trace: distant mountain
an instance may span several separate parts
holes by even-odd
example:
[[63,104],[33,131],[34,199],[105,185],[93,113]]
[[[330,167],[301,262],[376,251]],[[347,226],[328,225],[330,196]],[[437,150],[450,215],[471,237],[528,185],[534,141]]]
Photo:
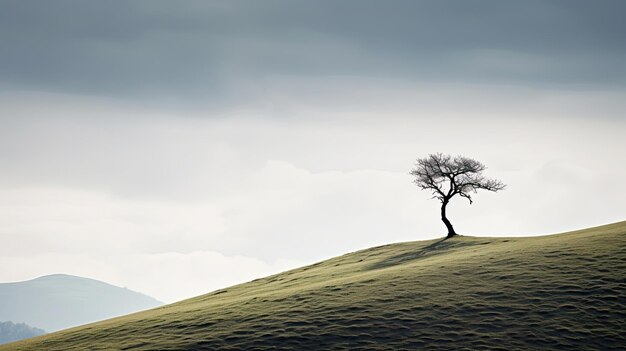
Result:
[[42,277],[27,281],[11,283],[0,283],[0,320],[8,320],[19,323],[25,323],[42,328],[50,332],[147,309],[162,305],[162,303],[151,297],[123,288],[111,285],[101,281],[75,276],[59,274]]
[[15,323],[8,321],[4,322],[0,322],[0,344],[7,343],[32,337],[44,334],[45,331],[41,329],[32,327],[24,323]]

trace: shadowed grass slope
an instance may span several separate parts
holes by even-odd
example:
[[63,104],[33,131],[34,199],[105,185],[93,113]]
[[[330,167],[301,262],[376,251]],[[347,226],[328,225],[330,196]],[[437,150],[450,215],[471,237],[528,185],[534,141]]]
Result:
[[626,344],[626,221],[600,227],[551,236],[520,238],[457,237],[443,241],[437,240],[403,243],[371,248],[151,310],[71,329],[0,347],[0,350],[267,350],[345,349],[512,350],[524,349],[619,350]]

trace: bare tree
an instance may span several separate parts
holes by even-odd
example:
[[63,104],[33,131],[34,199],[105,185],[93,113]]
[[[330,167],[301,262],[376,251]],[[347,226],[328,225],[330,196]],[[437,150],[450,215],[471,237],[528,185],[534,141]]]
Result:
[[431,154],[425,158],[418,159],[415,168],[411,170],[410,174],[415,176],[414,183],[423,190],[429,190],[433,193],[433,198],[439,199],[442,204],[441,209],[441,218],[448,230],[447,239],[457,234],[446,215],[446,208],[452,197],[456,195],[466,198],[472,203],[472,193],[476,193],[480,189],[496,192],[505,188],[505,184],[498,180],[484,177],[482,173],[486,168],[483,164],[475,160],[461,156],[452,157],[450,155],[436,154]]

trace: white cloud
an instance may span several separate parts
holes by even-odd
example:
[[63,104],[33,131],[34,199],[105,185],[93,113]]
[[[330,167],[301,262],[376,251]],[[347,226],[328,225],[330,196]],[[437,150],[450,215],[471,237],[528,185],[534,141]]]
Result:
[[39,254],[49,252],[62,253],[145,252],[189,252],[208,247],[224,233],[223,220],[218,209],[210,205],[203,204],[193,205],[164,203],[115,198],[101,193],[60,188],[18,188],[8,190],[0,189],[0,235],[12,239],[0,248],[0,254],[5,255]]

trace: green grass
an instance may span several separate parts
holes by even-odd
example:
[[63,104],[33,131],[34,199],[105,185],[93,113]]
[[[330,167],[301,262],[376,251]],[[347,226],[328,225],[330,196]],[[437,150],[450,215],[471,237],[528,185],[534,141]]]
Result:
[[401,243],[367,249],[155,309],[59,332],[8,345],[0,346],[0,350],[261,350],[291,349],[348,350],[360,349],[413,350],[539,350],[617,350],[626,348],[626,221],[610,225],[557,235],[522,238],[457,237],[443,241],[437,240]]

